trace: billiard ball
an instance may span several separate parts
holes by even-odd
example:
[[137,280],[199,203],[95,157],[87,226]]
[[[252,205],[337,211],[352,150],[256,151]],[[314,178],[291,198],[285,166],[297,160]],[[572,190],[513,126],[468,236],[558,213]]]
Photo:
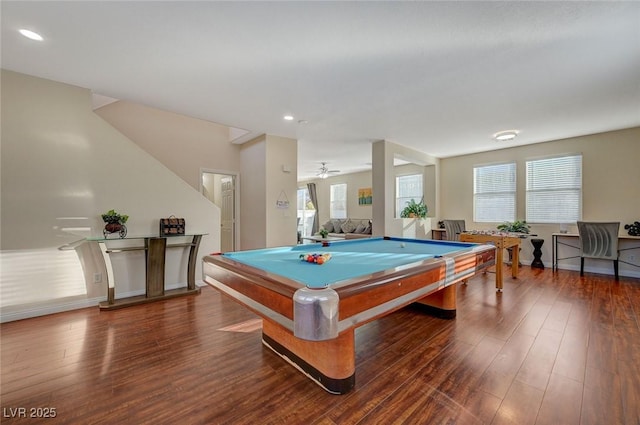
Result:
[[401,243],[400,246],[401,248],[405,248],[405,243]]

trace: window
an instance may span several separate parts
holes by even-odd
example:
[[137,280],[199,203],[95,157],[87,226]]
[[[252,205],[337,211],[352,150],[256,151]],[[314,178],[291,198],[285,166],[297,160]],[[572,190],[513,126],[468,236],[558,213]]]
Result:
[[534,223],[574,223],[581,218],[582,192],[582,155],[576,155],[526,161],[526,221]]
[[419,203],[423,198],[423,174],[415,174],[417,175],[396,176],[396,202],[395,217],[399,219],[402,210],[406,207],[407,203],[412,199]]
[[347,184],[335,184],[330,186],[330,218],[334,218],[339,219],[347,218]]
[[506,164],[500,164],[474,167],[474,221],[479,222],[496,222],[515,221],[516,211],[516,163],[508,163]]
[[306,188],[299,188],[297,192],[297,214],[298,230],[301,236],[311,236],[314,217],[316,212],[310,198],[308,189]]

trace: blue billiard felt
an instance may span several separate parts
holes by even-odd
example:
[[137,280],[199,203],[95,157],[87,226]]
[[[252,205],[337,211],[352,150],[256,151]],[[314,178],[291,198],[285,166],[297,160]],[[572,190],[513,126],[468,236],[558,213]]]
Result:
[[[327,246],[316,244],[299,245],[290,247],[271,248],[227,253],[223,254],[231,259],[268,272],[286,277],[309,287],[323,287],[345,280],[368,274],[382,271],[455,252],[468,249],[475,244],[425,240],[369,238],[354,240],[334,242]],[[331,253],[332,259],[321,265],[302,261],[298,256],[308,253],[327,253]]]

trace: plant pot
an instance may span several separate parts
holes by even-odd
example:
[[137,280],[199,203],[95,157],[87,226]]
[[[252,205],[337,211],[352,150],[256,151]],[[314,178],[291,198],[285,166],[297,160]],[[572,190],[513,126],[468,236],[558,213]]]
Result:
[[118,223],[107,223],[104,228],[103,233],[104,237],[106,238],[108,234],[117,233],[119,233],[120,238],[124,238],[126,236],[127,230],[125,225]]

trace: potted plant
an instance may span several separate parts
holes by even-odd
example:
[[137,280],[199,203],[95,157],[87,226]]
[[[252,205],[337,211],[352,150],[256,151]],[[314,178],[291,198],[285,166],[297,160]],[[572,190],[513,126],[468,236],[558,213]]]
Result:
[[[528,234],[530,229],[530,227],[525,220],[521,221],[517,220],[513,222],[506,222],[502,224],[497,226],[497,229],[504,232]],[[508,264],[512,264],[513,247],[507,249],[509,255],[509,259]]]
[[419,203],[416,203],[414,199],[410,199],[412,200],[406,202],[407,206],[401,211],[400,218],[425,218],[427,214],[428,210],[426,205],[421,199]]
[[328,234],[328,231],[326,229],[322,228],[321,228],[318,233],[322,238],[327,238]]
[[122,214],[117,213],[113,208],[107,212],[101,215],[102,219],[106,224],[103,233],[106,239],[108,234],[118,232],[122,239],[126,234],[127,230],[125,224],[130,216]]
[[504,232],[519,233],[523,233],[528,234],[530,230],[530,226],[523,220],[521,221],[517,220],[513,222],[506,222],[497,226],[497,229]]

